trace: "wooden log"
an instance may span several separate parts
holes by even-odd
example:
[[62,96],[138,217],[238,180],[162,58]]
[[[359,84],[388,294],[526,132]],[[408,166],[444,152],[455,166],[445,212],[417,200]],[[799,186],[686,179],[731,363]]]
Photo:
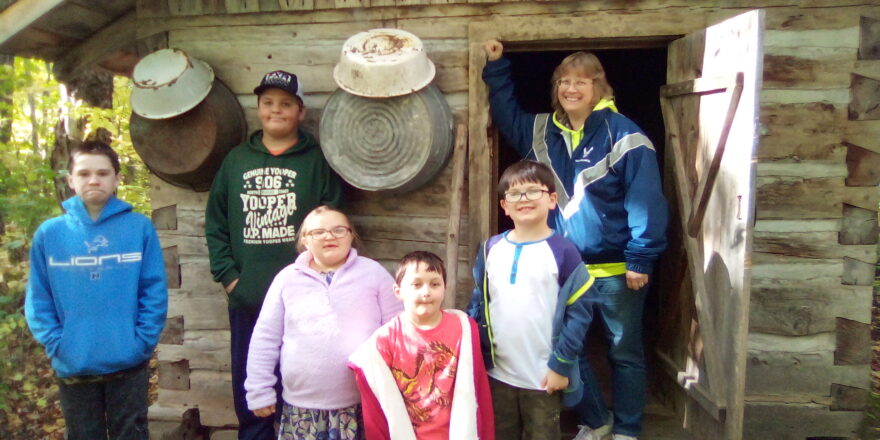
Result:
[[784,256],[808,258],[829,259],[848,257],[868,262],[877,262],[877,250],[875,245],[843,245],[838,242],[838,233],[833,231],[823,232],[767,232],[755,231],[753,237],[753,252],[779,255]]
[[191,330],[186,333],[183,345],[159,345],[157,355],[158,361],[169,362],[175,362],[186,359],[189,363],[190,368],[221,371],[231,371],[230,362],[230,336],[228,331],[218,330]]
[[181,256],[203,256],[208,255],[208,251],[206,239],[202,236],[175,235],[163,234],[162,239],[163,246],[167,246],[175,248],[175,252]]
[[207,202],[208,192],[196,192],[169,184],[165,182],[153,175],[150,175],[150,188],[151,206],[155,209],[166,206],[173,205],[177,205],[178,209],[195,209],[204,211]]
[[864,411],[868,400],[868,392],[865,388],[854,387],[831,383],[831,390],[832,403],[830,407],[830,411]]
[[870,323],[870,308],[872,293],[870,287],[806,282],[800,281],[793,281],[778,285],[753,286],[751,294],[749,322],[750,332],[795,336],[816,334],[835,331],[837,327],[837,318],[840,317],[864,323]]
[[166,319],[166,324],[161,335],[160,334],[159,344],[183,345],[184,339],[184,317],[181,315],[174,315],[176,316],[171,316]]
[[170,245],[162,249],[165,271],[167,280],[168,288],[175,289],[180,287],[181,283],[181,272],[178,248],[176,245]]
[[842,280],[843,266],[843,261],[839,259],[815,259],[803,260],[776,256],[755,252],[752,259],[752,283],[754,287],[773,286],[783,285],[792,282],[805,282],[821,284],[840,284]]
[[158,230],[177,230],[177,214],[176,205],[170,205],[152,211],[151,218],[155,228]]
[[842,124],[847,120],[846,106],[815,102],[804,104],[762,104],[760,115],[761,123],[764,127],[757,153],[759,161],[779,160],[781,159],[842,161],[846,151],[845,147],[842,143],[843,133]]
[[764,402],[746,401],[743,431],[743,439],[834,439],[849,438],[863,416],[862,413],[849,411],[831,411],[828,405],[812,403],[795,404],[784,402]]
[[220,283],[214,282],[211,275],[210,267],[206,257],[200,261],[196,260],[184,261],[181,264],[181,286],[185,291],[194,292],[201,292],[205,295],[226,298],[225,291]]
[[848,171],[848,175],[845,181],[847,186],[862,186],[877,187],[880,183],[880,152],[876,152],[865,149],[855,145],[851,145],[847,147],[846,164]]
[[842,212],[843,178],[833,178],[804,179],[793,177],[767,177],[757,179],[756,186],[756,218],[760,219],[781,218],[841,218]]
[[210,291],[198,290],[177,290],[169,291],[169,302],[168,306],[169,314],[184,316],[186,330],[201,330],[228,329],[228,319],[227,315],[228,301],[225,293],[218,293],[214,288]]
[[841,283],[849,285],[871,286],[874,281],[874,276],[876,261],[871,263],[847,257],[843,257],[843,267],[844,269]]
[[349,211],[355,214],[363,214],[387,216],[398,216],[402,213],[416,217],[437,217],[446,218],[448,211],[451,182],[452,167],[447,165],[434,179],[431,183],[415,191],[404,194],[386,194],[382,192],[373,192],[357,190],[346,192],[346,200]]
[[843,141],[849,145],[855,145],[876,153],[880,153],[880,121],[875,121],[848,121],[842,124],[844,131]]
[[854,48],[849,49],[833,48],[786,48],[767,48],[764,58],[763,88],[768,89],[780,88],[785,89],[838,89],[847,87],[850,83],[850,75],[856,59],[856,52]]
[[857,121],[864,120],[876,120],[880,119],[880,80],[863,76],[852,73],[851,78],[852,100],[849,106],[849,120]]
[[863,323],[843,318],[838,318],[836,332],[836,348],[834,354],[834,365],[853,365],[866,364],[870,363],[871,357],[871,345],[870,324]]
[[389,215],[374,216],[354,214],[350,216],[361,237],[372,239],[390,239],[407,240],[423,242],[435,242],[440,243],[445,241],[445,229],[448,218],[440,217],[408,216],[404,215],[395,216]]
[[880,59],[880,22],[877,18],[861,16],[859,25],[860,29],[859,54],[859,59],[868,60],[875,60]]
[[189,378],[190,370],[189,362],[185,359],[175,362],[157,362],[158,380],[158,386],[161,388],[175,390],[186,390],[190,389],[190,382]]
[[867,388],[870,381],[868,365],[834,365],[834,352],[836,348],[836,337],[834,333],[825,333],[803,336],[786,336],[751,333],[749,337],[749,347],[746,383],[746,394],[768,394],[791,395],[805,394],[823,396],[828,396],[830,382],[849,386]]
[[810,41],[809,46],[813,47],[836,48],[848,48],[857,49],[859,45],[859,34],[860,30],[856,22],[852,20],[847,27],[829,29],[825,28],[802,30],[785,30],[781,31],[773,30],[766,30],[764,33],[764,47],[797,47],[804,46],[804,41]]
[[877,212],[845,204],[843,207],[843,213],[838,240],[840,244],[851,245],[877,245],[880,232],[878,225]]

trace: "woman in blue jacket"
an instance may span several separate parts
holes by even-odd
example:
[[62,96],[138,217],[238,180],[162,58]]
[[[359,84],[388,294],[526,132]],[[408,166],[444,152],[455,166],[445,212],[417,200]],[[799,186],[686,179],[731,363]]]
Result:
[[591,53],[577,52],[566,57],[555,70],[552,79],[552,114],[533,114],[525,112],[515,99],[509,61],[502,57],[503,45],[494,39],[483,45],[488,58],[482,77],[488,86],[492,118],[510,144],[520,155],[549,165],[556,175],[559,208],[551,223],[576,245],[596,282],[597,297],[590,299],[593,316],[602,316],[610,348],[608,356],[612,367],[613,417],[603,401],[600,388],[587,362],[581,361],[581,374],[586,386],[583,398],[576,408],[584,425],[575,439],[604,439],[612,432],[615,440],[635,439],[641,432],[646,390],[645,360],[642,342],[642,315],[647,285],[657,259],[666,246],[667,205],[663,194],[654,146],[636,124],[617,112],[613,99],[613,90],[598,59]]

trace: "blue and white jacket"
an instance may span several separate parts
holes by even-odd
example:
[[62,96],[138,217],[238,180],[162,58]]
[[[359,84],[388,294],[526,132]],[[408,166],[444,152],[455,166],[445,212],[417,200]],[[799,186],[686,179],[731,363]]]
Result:
[[25,312],[28,324],[36,339],[43,345],[59,378],[108,374],[134,367],[149,359],[164,327],[167,309],[167,285],[163,258],[157,234],[150,220],[143,215],[131,212],[131,205],[114,197],[110,198],[96,221],[91,219],[81,199],[76,195],[62,203],[67,213],[42,223],[35,234],[30,252],[30,274],[26,293]]
[[560,231],[578,247],[584,261],[589,265],[626,262],[626,269],[641,273],[651,273],[657,259],[666,246],[667,204],[662,190],[655,148],[635,123],[610,108],[595,109],[585,122],[581,141],[572,149],[572,132],[558,123],[553,115],[527,113],[519,106],[514,95],[514,85],[510,77],[510,61],[503,58],[486,64],[482,76],[488,86],[492,120],[521,156],[547,164],[555,172],[559,207],[551,217],[550,226]]
[[[583,390],[583,383],[580,376],[579,361],[582,351],[586,333],[592,318],[586,299],[595,295],[594,280],[580,259],[577,251],[571,243],[563,237],[555,233],[546,239],[554,254],[558,270],[559,286],[556,309],[553,318],[551,346],[553,350],[548,362],[548,368],[561,375],[569,378],[569,385],[563,394],[563,403],[570,407],[580,401]],[[479,330],[482,356],[487,370],[494,368],[495,364],[493,331],[489,307],[492,298],[488,286],[488,278],[486,270],[486,261],[492,247],[506,236],[506,232],[492,237],[483,243],[476,257],[472,272],[475,284],[471,300],[467,309],[468,315],[476,321]]]

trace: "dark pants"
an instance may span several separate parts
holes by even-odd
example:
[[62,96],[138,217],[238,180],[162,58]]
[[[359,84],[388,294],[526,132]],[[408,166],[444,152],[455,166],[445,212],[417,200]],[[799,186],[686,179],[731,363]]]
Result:
[[116,375],[105,381],[97,381],[73,383],[65,383],[59,380],[60,399],[67,430],[67,440],[145,440],[149,438],[147,423],[148,391],[149,373],[146,362],[140,366]]
[[561,406],[561,392],[548,394],[544,391],[523,389],[509,385],[490,377],[489,379],[494,411],[495,433],[497,439],[512,440],[557,440],[561,438],[560,418]]
[[232,382],[234,405],[239,424],[238,439],[243,440],[273,440],[277,438],[274,427],[280,416],[282,402],[280,373],[276,365],[276,373],[277,381],[275,386],[277,397],[277,403],[275,415],[262,418],[255,415],[248,409],[244,387],[246,376],[247,357],[252,333],[260,311],[229,308]]

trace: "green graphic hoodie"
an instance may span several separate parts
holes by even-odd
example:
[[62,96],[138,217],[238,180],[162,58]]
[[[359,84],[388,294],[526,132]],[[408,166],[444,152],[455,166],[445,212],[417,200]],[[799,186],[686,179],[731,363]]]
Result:
[[227,155],[215,177],[210,192],[205,215],[205,229],[213,278],[225,286],[238,279],[238,283],[229,296],[230,307],[259,311],[266,292],[275,275],[297,257],[296,244],[296,233],[306,214],[315,207],[324,204],[339,207],[342,197],[341,185],[338,178],[328,165],[318,144],[312,136],[301,131],[298,143],[278,156],[273,156],[262,143],[262,130],[251,135],[246,142],[236,147]]

